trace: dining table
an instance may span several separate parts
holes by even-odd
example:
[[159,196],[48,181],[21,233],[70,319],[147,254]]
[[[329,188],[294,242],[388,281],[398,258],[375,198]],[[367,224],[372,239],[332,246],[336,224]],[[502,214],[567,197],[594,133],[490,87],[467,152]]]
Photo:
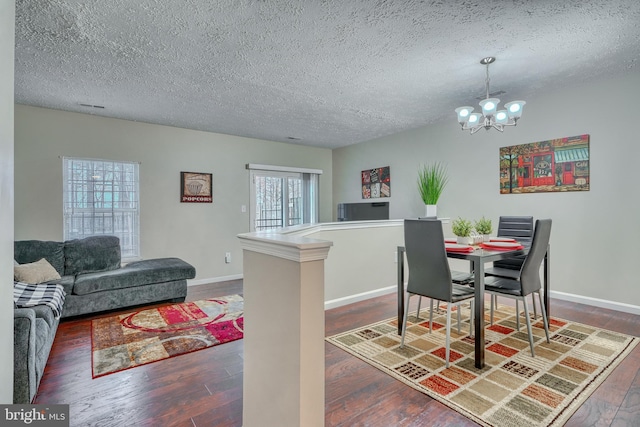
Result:
[[[473,251],[468,252],[448,251],[446,257],[470,261],[470,270],[474,275],[474,297],[475,305],[474,315],[475,345],[475,367],[481,370],[485,364],[484,296],[485,290],[485,276],[484,267],[485,263],[492,262],[528,253],[528,248],[506,250],[489,248],[480,246],[473,246]],[[405,254],[405,246],[397,246],[397,253],[398,330],[401,336],[404,312]],[[550,244],[545,254],[543,264],[543,302],[548,316],[550,316],[549,297],[550,267]]]

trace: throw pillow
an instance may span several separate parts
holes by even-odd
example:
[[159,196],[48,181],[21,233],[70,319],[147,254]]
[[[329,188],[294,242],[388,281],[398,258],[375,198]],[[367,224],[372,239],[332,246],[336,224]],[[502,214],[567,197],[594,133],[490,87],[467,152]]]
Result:
[[43,258],[38,261],[33,263],[23,264],[14,267],[14,279],[21,282],[31,284],[36,284],[50,281],[60,279],[61,277],[55,269],[46,259]]

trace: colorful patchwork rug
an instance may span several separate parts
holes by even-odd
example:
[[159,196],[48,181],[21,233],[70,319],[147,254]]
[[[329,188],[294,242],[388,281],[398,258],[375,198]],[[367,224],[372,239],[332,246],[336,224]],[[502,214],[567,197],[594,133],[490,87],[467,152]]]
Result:
[[93,378],[210,347],[243,338],[243,298],[239,294],[192,302],[187,302],[149,309],[92,320],[92,370]]
[[556,318],[550,319],[550,343],[547,343],[541,318],[532,323],[535,357],[531,355],[524,314],[520,318],[520,332],[516,328],[515,308],[501,305],[495,313],[493,326],[489,325],[488,314],[485,335],[486,345],[484,369],[476,369],[474,363],[474,340],[469,335],[469,309],[462,306],[461,334],[457,334],[456,316],[452,316],[450,355],[450,367],[445,369],[445,312],[434,313],[433,333],[429,333],[429,310],[422,310],[418,320],[414,314],[409,316],[404,349],[400,348],[401,337],[397,333],[397,318],[390,319],[326,338],[331,343],[408,385],[430,396],[481,425],[505,427],[538,426],[562,426],[588,397],[638,343],[638,338]]

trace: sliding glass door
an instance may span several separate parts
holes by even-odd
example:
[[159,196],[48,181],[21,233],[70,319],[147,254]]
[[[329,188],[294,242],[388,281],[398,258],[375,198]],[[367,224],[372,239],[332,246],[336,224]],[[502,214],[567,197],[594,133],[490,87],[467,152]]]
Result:
[[265,230],[293,225],[302,224],[303,220],[303,213],[302,174],[298,173],[263,171],[253,171],[251,179],[252,184],[251,193],[251,198],[253,202],[251,206],[251,223],[253,231]]

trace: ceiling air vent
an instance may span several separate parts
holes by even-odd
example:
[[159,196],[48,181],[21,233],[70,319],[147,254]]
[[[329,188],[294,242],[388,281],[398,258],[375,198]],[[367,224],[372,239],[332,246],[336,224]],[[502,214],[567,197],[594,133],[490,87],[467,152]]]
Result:
[[84,107],[93,108],[101,109],[105,109],[105,107],[100,105],[95,105],[83,103],[80,103],[79,105]]

